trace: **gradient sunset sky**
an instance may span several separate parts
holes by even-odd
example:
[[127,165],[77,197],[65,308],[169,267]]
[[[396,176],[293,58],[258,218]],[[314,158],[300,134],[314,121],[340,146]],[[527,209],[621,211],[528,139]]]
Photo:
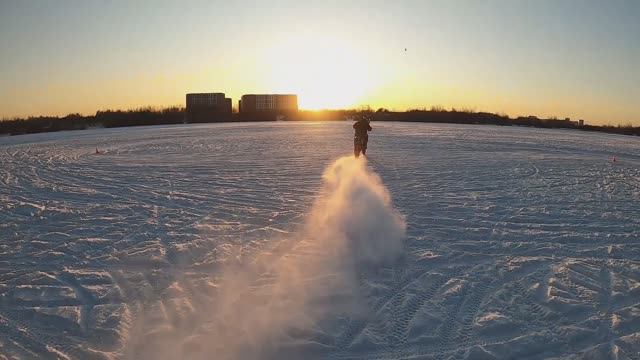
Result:
[[0,118],[31,115],[93,114],[98,109],[183,105],[186,92],[225,92],[237,107],[237,98],[246,93],[297,93],[302,109],[357,107],[364,105],[400,110],[435,106],[463,108],[510,114],[581,118],[592,124],[640,124],[640,0],[535,0],[307,1],[70,1],[0,0]]

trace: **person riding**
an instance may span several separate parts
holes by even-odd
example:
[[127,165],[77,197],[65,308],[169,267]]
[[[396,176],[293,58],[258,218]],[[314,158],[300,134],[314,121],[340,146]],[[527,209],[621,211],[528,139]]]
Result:
[[364,115],[357,121],[352,125],[355,130],[354,143],[354,153],[355,157],[359,157],[361,151],[362,155],[366,155],[366,152],[368,140],[368,132],[372,130],[372,128],[370,125],[370,118],[368,115]]

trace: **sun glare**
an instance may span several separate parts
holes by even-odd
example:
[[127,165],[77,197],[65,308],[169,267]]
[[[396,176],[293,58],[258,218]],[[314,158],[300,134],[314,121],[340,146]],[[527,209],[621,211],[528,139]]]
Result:
[[371,66],[363,52],[353,45],[337,37],[310,35],[298,35],[281,41],[269,49],[270,86],[280,92],[289,92],[298,94],[300,108],[313,110],[322,109],[335,109],[356,106],[368,92],[372,91],[376,85],[376,80],[371,73]]

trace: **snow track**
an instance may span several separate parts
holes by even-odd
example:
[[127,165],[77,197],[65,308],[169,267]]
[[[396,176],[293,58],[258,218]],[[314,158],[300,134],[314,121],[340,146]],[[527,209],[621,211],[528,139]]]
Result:
[[[309,295],[304,301],[327,310],[287,329],[273,325],[274,342],[261,353],[235,353],[243,358],[424,359],[640,359],[640,141],[636,138],[579,132],[484,126],[376,123],[370,139],[369,167],[380,176],[407,223],[404,257],[393,264],[359,267],[352,297],[341,292]],[[204,359],[203,346],[219,331],[213,311],[224,291],[221,268],[293,257],[314,265],[319,251],[296,238],[321,190],[323,169],[350,150],[352,131],[347,123],[249,123],[102,129],[0,138],[0,358],[102,359],[121,358],[171,358],[167,353],[149,351],[170,339],[178,339],[181,358]],[[278,284],[272,269],[257,267],[236,297],[269,300],[268,294]],[[299,283],[336,283],[335,273],[310,274]],[[290,301],[296,289],[278,289]]]

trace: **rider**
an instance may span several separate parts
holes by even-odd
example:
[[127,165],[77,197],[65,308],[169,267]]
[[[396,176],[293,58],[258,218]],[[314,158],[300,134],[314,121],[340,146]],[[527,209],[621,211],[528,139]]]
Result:
[[368,115],[364,115],[357,121],[352,125],[355,130],[354,143],[354,153],[355,157],[359,157],[360,151],[364,155],[366,155],[366,152],[368,140],[368,132],[372,130],[370,123],[370,118]]

